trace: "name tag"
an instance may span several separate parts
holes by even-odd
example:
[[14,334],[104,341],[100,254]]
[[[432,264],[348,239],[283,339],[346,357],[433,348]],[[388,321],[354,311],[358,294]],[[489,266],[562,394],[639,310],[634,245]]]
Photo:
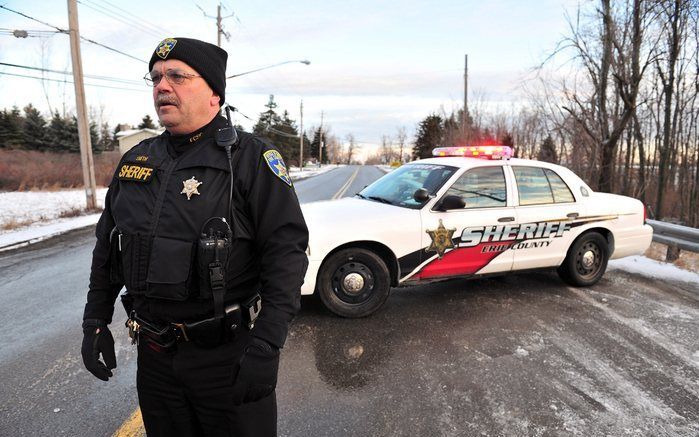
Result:
[[118,178],[121,180],[133,181],[138,182],[142,182],[146,183],[150,181],[153,175],[154,168],[149,166],[132,164],[123,164],[119,171]]

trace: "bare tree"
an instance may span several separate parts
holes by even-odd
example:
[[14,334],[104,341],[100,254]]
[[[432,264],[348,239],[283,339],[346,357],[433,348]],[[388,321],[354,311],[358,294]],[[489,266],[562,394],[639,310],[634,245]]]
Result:
[[407,138],[407,132],[405,126],[401,126],[397,129],[396,140],[397,144],[399,148],[399,162],[402,164],[404,161],[404,149]]
[[661,66],[660,59],[656,63],[657,71],[661,81],[664,101],[662,145],[659,154],[658,181],[658,189],[656,195],[656,211],[658,215],[662,215],[663,209],[663,197],[669,171],[670,158],[674,151],[673,133],[677,131],[678,115],[676,111],[673,118],[673,101],[675,89],[676,71],[677,63],[680,55],[681,43],[683,39],[683,30],[687,22],[688,10],[688,2],[684,0],[658,2],[662,12],[662,16],[666,18],[666,34],[667,54],[665,71]]
[[346,162],[348,165],[352,163],[352,157],[356,150],[356,145],[355,138],[353,134],[348,134],[346,138],[348,143],[346,159]]

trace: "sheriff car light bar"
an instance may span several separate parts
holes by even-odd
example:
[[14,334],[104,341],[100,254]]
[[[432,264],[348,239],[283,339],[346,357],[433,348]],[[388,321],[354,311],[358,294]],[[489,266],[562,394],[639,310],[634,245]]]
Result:
[[463,146],[461,147],[440,147],[433,149],[433,156],[438,157],[469,157],[485,159],[508,159],[512,157],[512,148],[508,146]]

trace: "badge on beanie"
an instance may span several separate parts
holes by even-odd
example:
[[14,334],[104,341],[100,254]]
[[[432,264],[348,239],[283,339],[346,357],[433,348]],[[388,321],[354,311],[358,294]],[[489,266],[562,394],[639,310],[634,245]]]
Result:
[[173,49],[178,41],[172,38],[166,38],[159,44],[156,50],[156,54],[162,59],[166,59],[168,55]]

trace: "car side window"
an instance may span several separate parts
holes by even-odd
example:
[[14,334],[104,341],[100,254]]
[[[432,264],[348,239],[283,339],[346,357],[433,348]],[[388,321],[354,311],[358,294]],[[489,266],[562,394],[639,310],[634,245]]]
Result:
[[519,201],[520,205],[532,205],[554,203],[554,199],[551,187],[543,169],[538,167],[532,167],[512,166],[514,172],[519,195]]
[[567,185],[558,174],[554,171],[550,169],[544,169],[547,178],[551,188],[553,195],[554,201],[555,203],[576,202],[570,189]]
[[502,207],[506,206],[507,197],[506,194],[506,183],[502,167],[482,167],[469,170],[459,177],[449,189],[445,195],[455,195],[461,197],[465,202],[465,209],[495,207]]

